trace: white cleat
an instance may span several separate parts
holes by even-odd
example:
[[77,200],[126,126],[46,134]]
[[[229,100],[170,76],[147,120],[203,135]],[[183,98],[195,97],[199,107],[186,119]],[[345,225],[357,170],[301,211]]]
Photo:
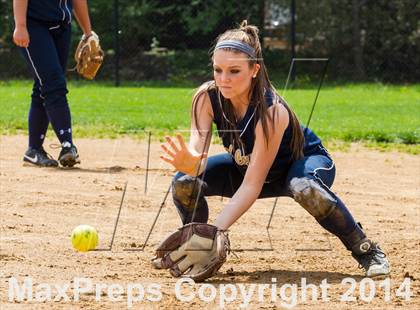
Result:
[[387,259],[385,254],[377,244],[372,244],[370,249],[366,253],[359,255],[352,254],[353,256],[365,270],[367,277],[376,277],[389,275],[390,271],[390,265]]

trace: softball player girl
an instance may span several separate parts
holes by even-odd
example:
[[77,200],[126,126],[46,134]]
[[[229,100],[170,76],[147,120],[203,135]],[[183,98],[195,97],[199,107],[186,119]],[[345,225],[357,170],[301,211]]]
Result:
[[71,33],[72,9],[86,37],[91,35],[91,26],[88,11],[87,0],[14,0],[13,5],[15,24],[13,36],[14,43],[18,46],[30,69],[34,78],[28,121],[29,137],[29,145],[23,160],[31,164],[44,167],[58,167],[58,162],[49,155],[43,148],[43,142],[50,122],[59,141],[62,147],[58,160],[62,166],[73,166],[80,162],[78,152],[72,138],[71,116],[66,94],[68,93],[65,77],[66,66],[69,50]]
[[[357,261],[365,270],[367,276],[376,276],[389,274],[389,264],[383,252],[377,244],[369,240],[342,201],[331,190],[335,175],[335,164],[319,139],[310,129],[301,127],[296,116],[286,103],[276,92],[270,81],[262,59],[262,54],[257,27],[244,23],[237,29],[229,30],[219,36],[212,57],[214,73],[214,81],[203,84],[198,90],[193,99],[192,112],[192,122],[189,146],[185,144],[181,136],[177,136],[178,143],[173,138],[167,137],[167,144],[162,145],[165,155],[160,158],[171,164],[179,171],[174,178],[172,187],[173,199],[183,223],[208,221],[208,207],[205,197],[216,195],[231,198],[212,224],[223,230],[227,229],[245,213],[258,198],[285,196],[291,197],[310,213],[323,228],[337,236]],[[206,158],[210,142],[212,122],[216,124],[219,135],[227,152]]]

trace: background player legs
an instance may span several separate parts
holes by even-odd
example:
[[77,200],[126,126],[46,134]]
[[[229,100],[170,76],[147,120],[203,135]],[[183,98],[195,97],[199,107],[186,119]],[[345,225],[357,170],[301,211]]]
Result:
[[[28,30],[31,38],[31,42],[28,48],[22,48],[23,53],[34,74],[40,85],[41,98],[44,98],[44,105],[46,113],[59,140],[63,147],[59,157],[61,164],[71,166],[78,162],[78,157],[77,150],[73,145],[71,123],[71,117],[66,95],[68,92],[64,75],[70,41],[70,35],[71,29],[69,24],[63,24],[56,28],[50,29],[45,25],[29,19],[28,22]],[[70,162],[61,160],[68,155],[70,155]]]

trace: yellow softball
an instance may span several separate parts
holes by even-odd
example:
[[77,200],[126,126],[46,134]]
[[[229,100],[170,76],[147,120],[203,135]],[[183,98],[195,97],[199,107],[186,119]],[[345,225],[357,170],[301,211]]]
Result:
[[95,228],[89,225],[80,225],[73,229],[71,236],[71,240],[73,247],[77,250],[81,252],[87,252],[87,251],[95,249],[98,243],[98,234]]

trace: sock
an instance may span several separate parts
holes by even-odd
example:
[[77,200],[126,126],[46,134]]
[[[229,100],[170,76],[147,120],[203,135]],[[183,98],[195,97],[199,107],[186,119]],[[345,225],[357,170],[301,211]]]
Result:
[[57,105],[49,105],[45,107],[48,117],[59,141],[62,143],[66,141],[73,144],[72,140],[71,117],[70,110],[66,101],[65,103]]
[[29,148],[39,149],[43,144],[48,127],[49,123],[49,120],[44,107],[42,103],[36,100],[32,100],[29,112],[28,119],[29,143]]

